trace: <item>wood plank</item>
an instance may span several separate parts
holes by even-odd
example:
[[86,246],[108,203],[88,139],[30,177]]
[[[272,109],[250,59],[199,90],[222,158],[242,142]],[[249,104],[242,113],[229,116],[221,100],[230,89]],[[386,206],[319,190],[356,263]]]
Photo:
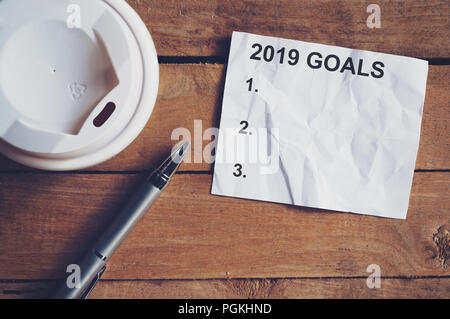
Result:
[[[161,65],[161,81],[158,101],[153,114],[147,126],[133,144],[115,158],[88,170],[111,171],[132,171],[147,170],[157,165],[176,142],[178,137],[172,142],[171,137],[174,128],[188,128],[194,140],[194,120],[201,120],[202,129],[198,130],[201,134],[209,127],[218,127],[222,100],[222,94],[225,76],[225,65],[198,64],[197,65]],[[430,66],[425,104],[419,153],[415,169],[450,169],[450,109],[449,100],[450,66]],[[202,154],[204,147],[211,142],[206,140],[202,143],[196,143],[192,150],[191,163],[183,165],[182,170],[208,171],[212,169],[210,157],[205,157],[202,163],[194,163],[194,154]],[[30,170],[0,156],[0,171]]]
[[[194,279],[312,277],[365,276],[368,264],[379,264],[384,276],[438,276],[449,275],[450,236],[449,195],[450,173],[415,173],[407,221],[333,212],[269,203],[214,196],[210,195],[211,175],[194,174],[177,175],[167,189],[111,259],[104,279]],[[0,174],[0,279],[49,279],[62,278],[67,265],[75,262],[127,197],[134,185],[142,182],[144,175],[72,174]]]
[[368,29],[366,22],[368,17],[367,6],[373,2],[354,0],[343,1],[325,0],[281,0],[277,1],[255,0],[243,0],[237,5],[231,1],[217,0],[128,0],[145,22],[154,39],[158,54],[166,56],[227,56],[232,31],[241,31],[347,47],[420,57],[448,57],[450,43],[443,39],[449,39],[450,33],[449,11],[448,0],[428,0],[400,1],[380,0],[376,2],[381,7],[381,29]]
[[[245,279],[223,280],[145,280],[141,281],[125,280],[121,281],[109,280],[101,280],[91,294],[91,299],[226,299],[244,299],[281,298],[285,299],[324,298],[416,298],[420,299],[433,298],[447,299],[450,295],[450,278],[445,277],[441,278],[413,278],[409,279],[397,278],[381,278],[381,289],[368,289],[365,278],[325,278],[303,279]],[[24,282],[18,283],[0,282],[0,299],[35,298],[44,298],[51,294],[54,286],[54,282]]]

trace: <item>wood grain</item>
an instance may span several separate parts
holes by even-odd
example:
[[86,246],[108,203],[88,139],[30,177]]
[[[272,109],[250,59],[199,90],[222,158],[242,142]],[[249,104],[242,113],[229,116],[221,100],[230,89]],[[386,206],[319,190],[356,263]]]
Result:
[[[450,277],[440,278],[381,278],[381,289],[369,289],[366,284],[366,278],[321,278],[299,279],[250,279],[214,280],[100,280],[89,299],[209,299],[260,299],[264,298],[277,299],[286,298],[291,299],[302,298],[417,298],[421,299],[430,298],[447,298],[450,294]],[[37,282],[0,282],[0,299],[35,298],[44,298],[50,295],[54,289],[55,283],[47,281],[39,281]]]
[[[195,136],[194,124],[196,120],[201,120],[201,127],[198,132],[202,134],[207,128],[219,126],[223,90],[225,75],[225,65],[198,64],[196,65],[161,65],[161,76],[159,96],[154,112],[147,126],[135,141],[127,149],[111,160],[87,170],[94,171],[131,171],[148,170],[157,165],[177,142],[179,137],[170,138],[175,128],[185,128],[189,130],[193,141]],[[450,107],[449,100],[450,66],[430,66],[422,126],[421,137],[416,169],[428,169],[433,170],[450,169],[450,136],[449,131]],[[190,164],[185,164],[181,169],[187,171],[209,171],[213,168],[209,163],[213,160],[207,155],[201,163],[194,163],[194,156],[202,155],[203,149],[212,141],[204,140],[203,142],[193,143]],[[7,159],[0,157],[0,171],[30,170]]]
[[[123,244],[108,264],[108,269],[91,298],[447,298],[450,294],[450,173],[442,170],[450,170],[449,98],[450,66],[430,66],[418,159],[415,174],[407,221],[403,221],[214,196],[210,195],[212,165],[205,163],[186,163],[165,192]],[[226,66],[211,64],[162,65],[159,96],[152,118],[140,136],[123,152],[111,160],[80,173],[55,174],[33,171],[0,156],[0,298],[34,298],[47,296],[57,278],[63,278],[66,264],[75,263],[129,195],[131,189],[142,182],[146,175],[140,172],[154,167],[176,142],[170,138],[174,128],[186,128],[194,135],[194,120],[202,120],[202,130],[219,125]],[[298,0],[244,0],[237,3],[230,0],[127,0],[143,19],[152,34],[159,56],[168,56],[167,61],[185,61],[181,57],[207,57],[211,61],[226,61],[233,30],[388,53],[427,58],[450,58],[450,7],[447,0],[377,1],[382,11],[382,29],[369,29],[366,25],[368,1]],[[381,266],[382,289],[366,288],[367,266],[374,263]],[[208,141],[192,149],[192,156],[200,154]]]
[[[211,175],[196,174],[178,175],[112,258],[104,279],[195,279],[308,277],[365,276],[367,266],[374,263],[380,265],[384,276],[438,276],[449,275],[450,238],[449,195],[450,173],[415,173],[407,221],[381,218],[215,196],[210,195]],[[0,278],[5,279],[53,279],[63,277],[66,266],[76,261],[129,194],[134,185],[141,182],[145,175],[73,174],[4,174],[0,178]]]
[[138,12],[150,31],[155,41],[158,54],[166,56],[227,56],[232,31],[241,31],[347,47],[420,57],[448,57],[450,46],[449,40],[450,34],[450,10],[447,0],[430,0],[400,1],[380,0],[376,2],[381,7],[381,29],[369,29],[366,24],[369,15],[366,11],[370,1],[351,0],[347,1],[321,0],[258,0],[242,0],[237,4],[230,0],[128,0],[132,7]]

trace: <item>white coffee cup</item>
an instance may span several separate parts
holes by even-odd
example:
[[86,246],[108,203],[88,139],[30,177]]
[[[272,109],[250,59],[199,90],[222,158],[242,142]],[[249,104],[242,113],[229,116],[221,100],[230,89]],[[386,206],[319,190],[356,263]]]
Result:
[[156,51],[151,37],[145,25],[134,10],[124,0],[76,0],[44,0],[40,1],[18,0],[2,0],[0,7],[0,153],[20,163],[35,168],[59,171],[81,169],[98,164],[118,154],[134,140],[145,126],[153,110],[157,95],[159,78],[159,69]]

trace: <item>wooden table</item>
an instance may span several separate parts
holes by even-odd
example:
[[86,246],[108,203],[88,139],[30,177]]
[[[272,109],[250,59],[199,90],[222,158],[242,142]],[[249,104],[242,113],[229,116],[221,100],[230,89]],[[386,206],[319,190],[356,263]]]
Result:
[[[213,167],[209,164],[184,164],[172,183],[112,258],[108,269],[91,297],[99,298],[271,298],[450,297],[450,198],[449,194],[450,174],[449,82],[450,78],[449,7],[448,0],[376,1],[381,7],[382,28],[370,30],[366,25],[368,1],[293,0],[261,1],[190,0],[178,1],[128,0],[146,23],[155,41],[161,64],[160,95],[150,122],[132,145],[112,160],[87,170],[67,173],[42,172],[23,167],[2,157],[0,161],[0,297],[5,298],[44,297],[56,280],[64,276],[66,264],[75,262],[130,192],[176,143],[170,139],[172,130],[178,127],[194,129],[194,120],[203,120],[203,129],[218,125],[231,31],[235,30],[430,59],[430,64],[420,146],[407,220],[395,220],[214,196],[210,195]],[[371,263],[381,266],[381,289],[370,289],[366,286],[367,268]]]

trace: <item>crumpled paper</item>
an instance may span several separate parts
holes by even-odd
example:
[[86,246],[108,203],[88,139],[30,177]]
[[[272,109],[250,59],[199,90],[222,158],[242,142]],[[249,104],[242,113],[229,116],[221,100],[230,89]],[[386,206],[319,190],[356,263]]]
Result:
[[419,141],[428,67],[427,61],[412,58],[238,32],[233,32],[223,103],[212,190],[213,194],[378,216],[405,219],[407,212]]

